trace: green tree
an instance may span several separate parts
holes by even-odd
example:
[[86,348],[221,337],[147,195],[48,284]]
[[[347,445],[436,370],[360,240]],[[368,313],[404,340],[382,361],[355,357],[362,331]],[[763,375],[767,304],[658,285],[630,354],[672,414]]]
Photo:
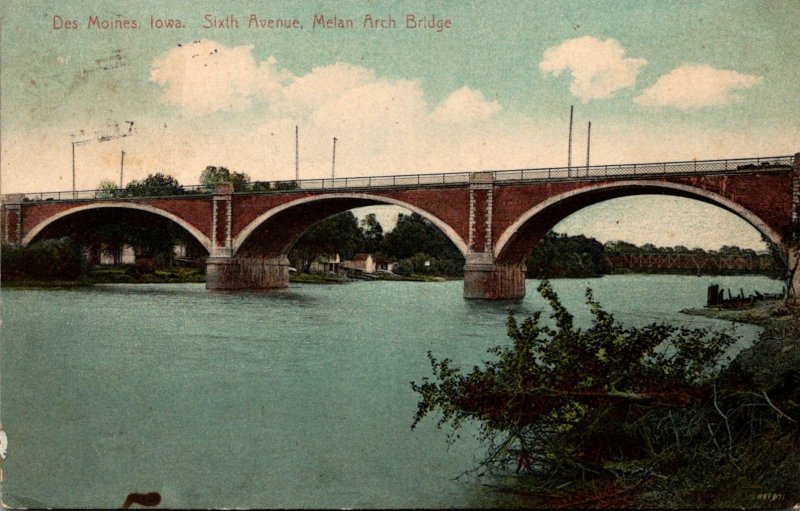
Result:
[[47,280],[58,279],[76,279],[84,275],[86,263],[79,245],[75,243],[68,237],[63,238],[43,240],[24,247],[12,245],[3,245],[0,255],[2,259],[0,263],[3,273],[3,278],[7,280],[14,280],[27,278]]
[[570,236],[549,231],[535,248],[526,260],[528,278],[588,277],[600,275],[605,273],[610,269],[606,259],[604,246],[593,238],[588,238],[582,235]]
[[295,181],[279,181],[274,183],[274,190],[295,190],[300,188],[299,184]]
[[438,360],[429,353],[434,377],[411,385],[420,398],[413,425],[436,412],[439,426],[450,424],[454,434],[467,420],[480,423],[480,438],[487,446],[487,455],[478,468],[479,474],[522,474],[513,489],[541,497],[589,496],[625,492],[642,499],[644,489],[677,496],[673,502],[686,506],[732,506],[732,496],[754,499],[759,493],[779,494],[781,499],[800,498],[798,449],[786,447],[799,440],[800,392],[796,374],[764,392],[741,378],[742,370],[724,371],[727,360],[724,354],[736,339],[724,333],[654,324],[641,328],[624,328],[586,292],[593,319],[590,329],[575,328],[572,315],[563,307],[548,282],[543,282],[538,291],[549,301],[555,328],[542,324],[539,311],[519,325],[510,314],[507,326],[511,344],[490,349],[493,359],[465,373],[448,359]]
[[245,173],[235,171],[231,171],[225,167],[207,166],[201,173],[199,181],[201,185],[212,187],[216,184],[221,183],[232,183],[235,192],[242,192],[250,190],[249,185],[250,177]]
[[361,220],[360,225],[363,234],[364,244],[359,251],[366,253],[377,253],[381,251],[384,236],[383,229],[376,217],[375,213],[371,213]]
[[110,180],[103,180],[98,184],[97,191],[98,189],[97,197],[106,199],[124,197],[125,193],[124,189],[118,187],[116,183]]
[[129,183],[125,189],[125,196],[130,197],[146,197],[169,196],[181,195],[185,193],[177,180],[173,177],[162,173],[150,174],[145,178],[140,181],[136,180]]
[[456,268],[454,276],[463,274],[464,257],[447,237],[435,226],[430,221],[415,213],[409,215],[399,214],[397,224],[393,230],[385,234],[381,251],[388,256],[400,260],[409,259],[418,254],[425,254],[431,261],[431,267]]
[[328,218],[309,228],[298,240],[289,252],[289,258],[293,265],[307,272],[314,261],[321,256],[327,256],[332,257],[338,254],[344,259],[350,259],[358,248],[363,245],[363,233],[359,227],[357,218],[349,210]]
[[409,276],[416,274],[430,273],[431,258],[427,254],[421,253],[417,253],[412,256],[398,261],[398,266],[395,272],[400,275]]

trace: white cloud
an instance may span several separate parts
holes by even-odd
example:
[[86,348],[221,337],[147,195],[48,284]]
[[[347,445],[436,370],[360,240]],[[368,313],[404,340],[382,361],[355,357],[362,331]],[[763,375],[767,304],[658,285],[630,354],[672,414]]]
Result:
[[502,109],[497,101],[487,101],[482,92],[465,86],[453,92],[437,107],[433,113],[433,117],[436,122],[471,122],[484,120],[489,118]]
[[741,74],[735,71],[717,69],[707,65],[686,64],[674,69],[668,73],[659,77],[655,84],[633,99],[637,103],[647,106],[673,107],[686,110],[715,106],[720,106],[741,101],[741,96],[736,91],[751,88],[759,84],[763,80],[762,76]]
[[572,76],[570,91],[585,103],[593,99],[611,98],[618,90],[634,86],[640,68],[648,62],[644,59],[625,58],[625,50],[618,41],[612,38],[602,41],[589,35],[579,38],[568,40],[557,46],[546,50],[539,67],[542,72],[558,76],[564,71],[568,70]]
[[351,90],[377,80],[374,71],[358,66],[339,62],[332,65],[317,67],[304,76],[295,77],[284,89],[282,108],[290,111],[315,110],[327,103],[336,100]]
[[359,159],[374,162],[376,158],[390,161],[389,166],[413,149],[426,156],[445,143],[459,146],[466,139],[477,145],[485,145],[486,141],[475,141],[468,128],[475,123],[489,121],[502,109],[498,101],[488,101],[482,92],[465,86],[453,92],[439,106],[428,103],[419,80],[404,80],[378,76],[374,70],[343,62],[317,67],[299,77],[280,67],[273,57],[259,63],[252,57],[252,46],[229,47],[210,41],[200,42],[170,50],[154,62],[151,79],[163,88],[163,101],[179,106],[189,113],[202,115],[225,110],[238,110],[257,105],[267,106],[271,114],[265,122],[280,119],[285,123],[299,124],[320,140],[319,147],[324,147],[332,136],[337,136],[341,142],[342,157],[359,146]]
[[263,69],[259,69],[251,53],[252,45],[229,48],[209,40],[203,40],[191,44],[179,46],[165,53],[154,62],[151,72],[151,80],[163,87],[163,100],[181,107],[187,112],[200,114],[223,110],[242,110],[249,106],[253,94],[257,75],[265,73]]

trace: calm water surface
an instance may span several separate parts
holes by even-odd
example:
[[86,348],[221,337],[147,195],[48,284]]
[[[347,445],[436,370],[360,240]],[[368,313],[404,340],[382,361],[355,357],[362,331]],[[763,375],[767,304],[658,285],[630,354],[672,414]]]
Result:
[[[294,285],[285,291],[257,293],[207,292],[202,285],[109,285],[83,290],[2,290],[2,424],[9,437],[9,454],[4,464],[3,496],[5,503],[35,507],[120,507],[129,492],[160,492],[163,507],[481,507],[500,502],[477,485],[452,479],[473,465],[483,451],[469,433],[448,448],[444,430],[437,430],[431,418],[410,430],[417,400],[408,383],[430,374],[427,350],[470,367],[484,359],[487,348],[507,341],[504,324],[509,307],[521,315],[546,306],[529,280],[527,296],[521,303],[464,302],[461,281],[443,283],[363,282],[332,286]],[[729,323],[678,314],[680,308],[704,306],[707,285],[712,281],[735,290],[778,292],[782,284],[760,277],[615,276],[598,279],[554,280],[555,289],[584,326],[590,317],[582,299],[586,286],[593,287],[597,299],[625,325],[642,325],[656,321],[674,321],[697,327],[732,328]],[[756,326],[735,326],[744,346],[758,335]]]

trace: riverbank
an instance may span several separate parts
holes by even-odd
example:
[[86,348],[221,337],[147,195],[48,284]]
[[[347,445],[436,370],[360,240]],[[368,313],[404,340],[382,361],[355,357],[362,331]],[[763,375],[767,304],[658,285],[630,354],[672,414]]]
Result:
[[200,283],[205,282],[205,273],[200,269],[189,267],[167,267],[154,269],[146,271],[137,270],[136,266],[104,266],[89,269],[84,276],[78,279],[56,279],[50,280],[23,278],[2,280],[2,287],[12,288],[75,288],[88,287],[98,284],[163,283]]
[[770,331],[797,333],[800,328],[800,304],[789,304],[782,300],[770,300],[759,302],[754,302],[751,306],[734,309],[718,307],[695,308],[681,310],[681,313],[735,322],[759,325]]
[[753,382],[761,388],[771,388],[786,373],[800,367],[800,303],[786,304],[783,299],[774,301],[757,302],[751,307],[740,309],[706,308],[700,309],[687,309],[680,312],[687,314],[715,318],[735,322],[754,324],[764,328],[757,341],[749,348],[742,351],[732,363],[732,368],[750,376]]
[[[122,284],[187,283],[205,283],[205,273],[201,270],[195,268],[183,267],[161,268],[142,273],[138,272],[131,266],[109,266],[89,269],[83,278],[70,280],[66,279],[40,280],[27,278],[10,280],[2,280],[2,287],[15,288],[75,288],[90,287],[96,284]],[[290,283],[331,284],[344,284],[360,280],[382,280],[412,282],[446,282],[447,278],[438,276],[422,275],[403,276],[394,274],[390,275],[373,275],[366,279],[349,279],[344,276],[315,273],[301,273],[290,275]]]

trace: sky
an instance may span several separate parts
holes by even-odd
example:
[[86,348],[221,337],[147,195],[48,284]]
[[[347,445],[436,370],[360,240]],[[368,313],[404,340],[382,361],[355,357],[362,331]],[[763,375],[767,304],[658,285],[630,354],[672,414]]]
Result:
[[[77,189],[95,189],[101,180],[119,181],[122,150],[125,183],[159,171],[175,176],[182,184],[195,184],[206,165],[224,166],[263,181],[295,178],[295,125],[299,130],[300,178],[330,177],[333,136],[336,140],[336,177],[566,166],[569,108],[574,105],[573,162],[584,165],[588,122],[592,123],[591,164],[603,164],[787,155],[800,151],[800,125],[796,113],[800,90],[796,20],[800,18],[800,3],[794,0],[746,1],[361,1],[74,2],[5,0],[0,7],[0,180],[3,193],[71,190],[73,141]],[[580,211],[555,228],[562,232],[645,243],[716,248],[726,243],[763,249],[759,232],[728,212],[694,201],[664,197],[640,197],[606,202]],[[383,209],[379,216],[388,228],[397,210]],[[270,19],[297,25],[293,28],[267,28]],[[353,28],[335,28],[349,19]],[[320,16],[334,27],[320,25]]]

